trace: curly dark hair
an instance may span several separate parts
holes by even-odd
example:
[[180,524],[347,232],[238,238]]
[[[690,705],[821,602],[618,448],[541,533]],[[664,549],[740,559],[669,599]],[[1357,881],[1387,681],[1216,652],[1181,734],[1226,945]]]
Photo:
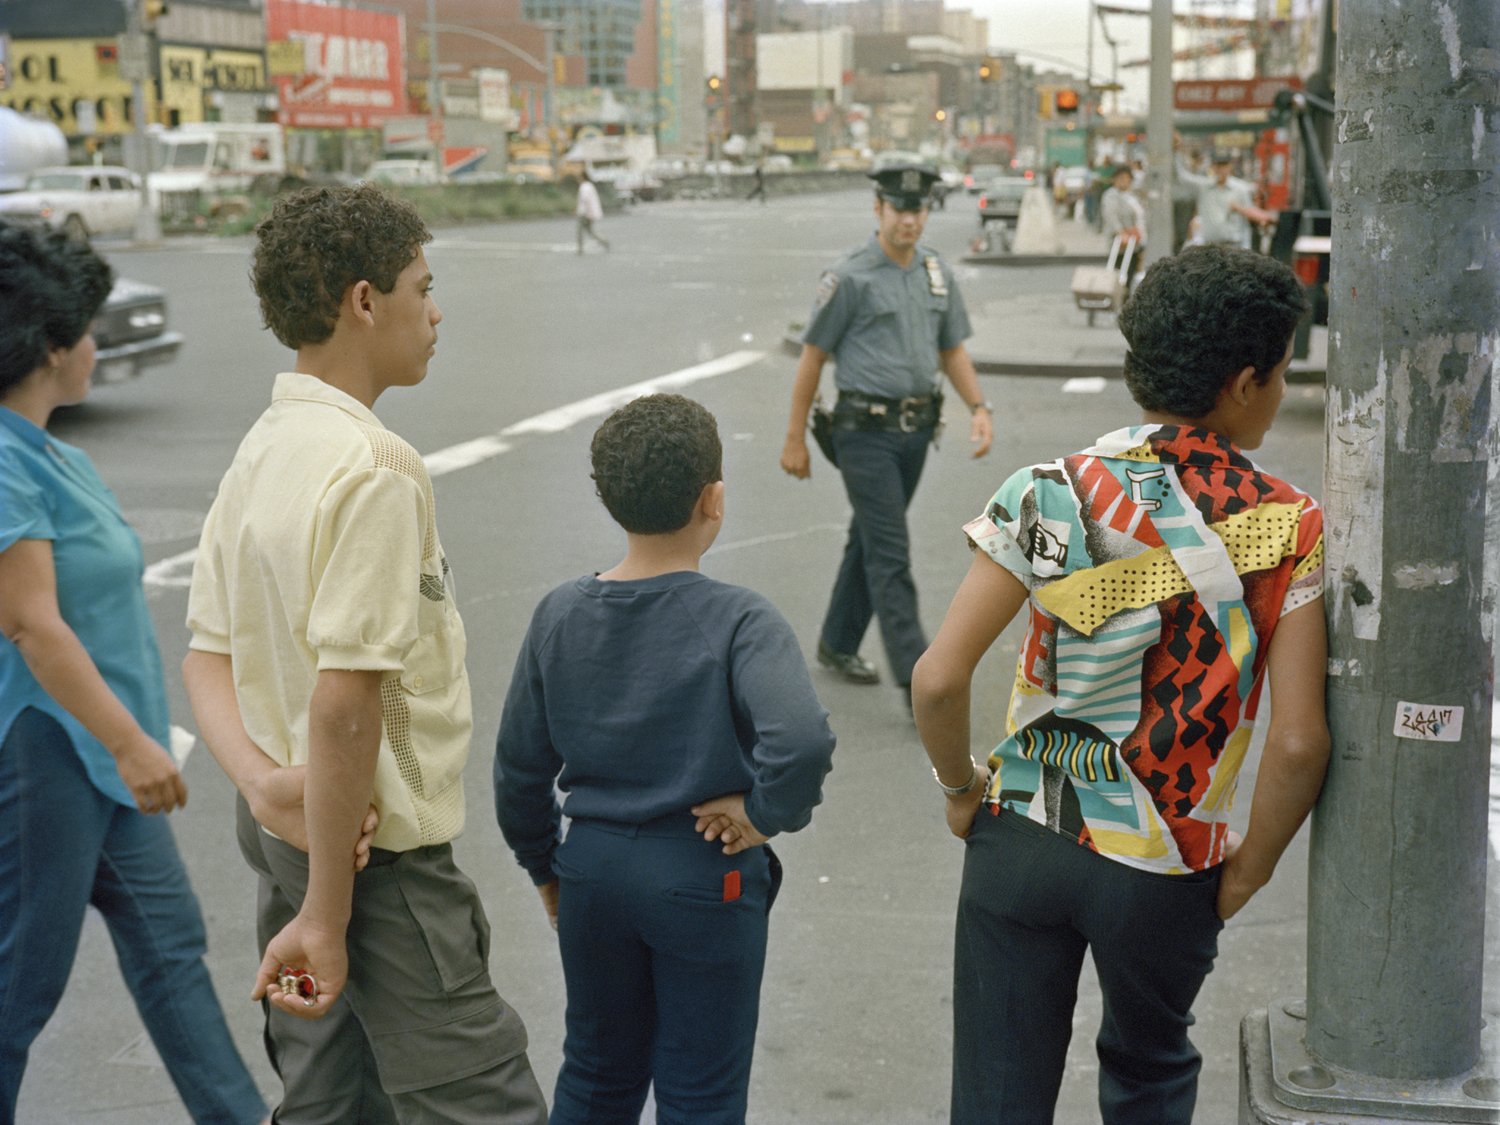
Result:
[[351,285],[366,279],[382,293],[391,293],[400,274],[432,236],[413,206],[367,183],[354,186],[309,188],[277,198],[270,215],[256,226],[257,243],[250,274],[266,326],[290,349],[323,342],[333,334],[343,296]]
[[113,270],[88,244],[52,230],[37,230],[0,220],[0,399],[47,362],[48,348],[71,348],[81,342],[113,287]]
[[722,449],[714,416],[697,402],[676,394],[658,394],[638,398],[611,414],[597,430],[591,442],[592,480],[608,512],[628,532],[647,535],[670,533],[686,527],[704,486],[722,479]]
[[1263,384],[1284,357],[1289,340],[1309,306],[1300,283],[1288,266],[1252,251],[1217,245],[1196,246],[1153,264],[1120,312],[1119,326],[1129,346],[1125,359],[1124,378],[1134,400],[1145,410],[1196,419],[1211,413],[1226,382],[1247,366],[1254,367],[1256,380]]

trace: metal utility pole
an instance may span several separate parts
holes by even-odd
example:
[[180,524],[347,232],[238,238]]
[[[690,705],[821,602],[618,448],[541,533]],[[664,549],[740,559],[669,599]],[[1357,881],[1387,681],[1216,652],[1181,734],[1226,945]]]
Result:
[[433,151],[432,165],[435,172],[441,173],[443,169],[442,150],[442,97],[439,61],[438,28],[436,9],[436,0],[426,0],[428,55],[427,97],[429,110],[428,139]]
[[1094,101],[1096,96],[1094,74],[1094,24],[1097,17],[1096,0],[1090,0],[1086,41],[1086,83],[1087,93],[1084,105],[1085,163],[1088,167],[1093,168],[1093,132],[1095,121]]
[[1172,187],[1174,175],[1173,152],[1173,41],[1172,0],[1152,0],[1151,14],[1149,104],[1147,129],[1148,157],[1146,172],[1148,202],[1146,266],[1172,254],[1173,229]]
[[159,214],[149,189],[150,153],[147,129],[148,120],[147,84],[150,78],[150,40],[146,26],[144,8],[147,0],[127,0],[127,30],[121,41],[120,65],[122,74],[131,84],[131,105],[132,131],[126,138],[127,164],[139,179],[144,203],[138,210],[133,235],[137,243],[157,243],[162,237]]
[[1307,999],[1281,1001],[1242,1024],[1242,1123],[1314,1120],[1500,1122],[1500,1041],[1481,1019],[1490,736],[1493,695],[1493,589],[1485,590],[1487,475],[1497,454],[1500,333],[1499,135],[1494,118],[1494,60],[1500,44],[1500,8],[1491,0],[1341,0],[1332,183],[1334,204],[1325,526],[1330,654],[1328,700],[1334,751],[1311,837]]

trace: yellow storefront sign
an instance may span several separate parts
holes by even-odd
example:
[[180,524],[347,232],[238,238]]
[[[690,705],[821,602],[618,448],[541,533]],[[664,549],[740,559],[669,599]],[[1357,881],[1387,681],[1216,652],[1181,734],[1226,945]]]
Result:
[[205,91],[255,91],[264,88],[266,83],[264,63],[259,53],[183,46],[163,46],[160,53],[162,101],[163,111],[180,123],[204,121]]
[[[79,135],[79,108],[86,103],[93,108],[93,132],[101,135],[120,134],[130,130],[130,84],[119,77],[114,38],[57,40],[13,40],[11,44],[11,80],[9,88],[0,92],[0,104],[52,120],[68,135]],[[90,111],[83,109],[86,122]]]

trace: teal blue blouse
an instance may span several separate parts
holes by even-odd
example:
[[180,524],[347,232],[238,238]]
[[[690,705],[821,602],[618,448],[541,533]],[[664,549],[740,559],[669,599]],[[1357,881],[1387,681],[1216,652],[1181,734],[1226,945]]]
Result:
[[[19,414],[0,405],[0,552],[22,539],[51,540],[61,616],[78,637],[111,690],[150,736],[168,746],[169,722],[161,662],[142,584],[144,561],[139,539],[125,520],[114,497],[83,452],[56,439]],[[112,754],[38,684],[15,645],[0,636],[0,743],[23,708],[34,707],[54,717],[68,733],[95,788],[115,801],[134,808],[134,801],[118,773]],[[0,588],[0,599],[11,593]]]

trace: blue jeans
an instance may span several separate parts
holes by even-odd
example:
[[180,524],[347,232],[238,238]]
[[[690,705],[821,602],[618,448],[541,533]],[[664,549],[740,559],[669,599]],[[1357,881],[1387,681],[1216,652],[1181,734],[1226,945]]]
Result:
[[745,1115],[767,935],[767,916],[777,880],[768,848],[756,847],[729,857],[693,831],[694,817],[684,814],[639,827],[575,819],[553,862],[560,881],[559,940],[567,991],[564,1061],[557,1080],[550,1125],[638,1125],[648,1087],[654,1083],[658,1125],[742,1125]]
[[911,571],[909,535],[905,512],[916,490],[932,438],[930,428],[908,433],[897,431],[836,431],[832,435],[841,474],[853,512],[848,538],[822,629],[822,640],[833,652],[856,653],[872,616],[878,617],[884,647],[897,685],[909,685],[914,664],[928,646],[918,614],[917,593]]
[[1092,954],[1103,997],[1103,1021],[1095,1043],[1100,1062],[1099,1101],[1103,1125],[1189,1125],[1193,1116],[1201,1058],[1188,1039],[1192,1004],[1214,962],[1222,923],[1216,912],[1219,868],[1176,876],[1143,871],[1105,857],[1019,814],[981,807],[966,843],[955,944],[952,1125],[1050,1125],[1064,1071],[1078,981],[1085,952]]
[[29,1048],[59,1003],[74,961],[86,906],[93,905],[106,921],[128,989],[174,1084],[194,1122],[235,1125],[262,1121],[269,1112],[232,1041],[203,960],[206,949],[204,922],[164,815],[148,816],[107,799],[91,785],[68,735],[52,717],[29,707],[18,716],[0,747],[0,1121],[12,1122]]

